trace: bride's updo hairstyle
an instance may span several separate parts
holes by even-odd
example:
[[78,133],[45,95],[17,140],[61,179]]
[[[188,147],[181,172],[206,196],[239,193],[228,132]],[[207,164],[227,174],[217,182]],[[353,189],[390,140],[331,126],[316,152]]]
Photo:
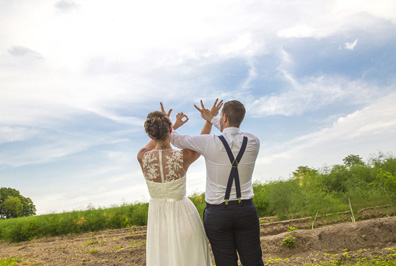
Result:
[[161,112],[159,111],[156,111],[149,113],[146,120],[144,125],[146,133],[153,137],[157,140],[161,141],[166,139],[166,138],[169,133],[170,126],[172,125],[171,121]]

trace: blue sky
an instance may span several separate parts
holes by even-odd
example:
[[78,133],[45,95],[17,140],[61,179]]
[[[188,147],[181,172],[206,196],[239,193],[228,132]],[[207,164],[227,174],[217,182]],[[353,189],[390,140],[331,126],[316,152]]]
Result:
[[[311,0],[287,1],[152,1],[61,0],[13,1],[0,1],[0,186],[16,188],[25,196],[32,199],[40,214],[86,208],[91,203],[94,207],[150,200],[136,157],[137,151],[149,141],[142,127],[147,113],[159,109],[160,100],[168,108],[187,113],[191,120],[179,131],[183,134],[198,134],[203,122],[193,106],[202,98],[209,107],[217,97],[224,100],[238,99],[245,104],[248,113],[241,129],[256,134],[262,142],[254,176],[254,181],[265,182],[288,178],[298,166],[306,165],[315,168],[340,164],[348,154],[358,154],[365,160],[380,152],[394,155],[396,150],[396,4],[394,0],[360,1]],[[189,169],[187,193],[204,192],[205,170],[202,157]]]

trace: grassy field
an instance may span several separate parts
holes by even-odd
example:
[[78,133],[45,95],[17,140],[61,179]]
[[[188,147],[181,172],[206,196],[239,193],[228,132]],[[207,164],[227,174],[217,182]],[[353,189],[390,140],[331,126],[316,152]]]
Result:
[[[313,169],[306,166],[301,166],[293,173],[293,177],[287,180],[272,181],[264,184],[256,182],[253,186],[255,196],[253,200],[260,217],[276,216],[279,220],[292,219],[302,217],[316,217],[350,210],[352,219],[360,209],[375,206],[390,205],[395,215],[396,189],[396,157],[380,155],[366,163],[353,156],[346,157],[344,165],[336,165],[331,168]],[[90,208],[86,210],[17,218],[5,220],[0,220],[0,241],[15,242],[30,240],[35,238],[75,234],[86,232],[93,232],[106,229],[115,229],[147,224],[148,203],[137,203],[105,208]],[[195,205],[202,218],[205,202],[205,194],[193,194],[189,197]]]

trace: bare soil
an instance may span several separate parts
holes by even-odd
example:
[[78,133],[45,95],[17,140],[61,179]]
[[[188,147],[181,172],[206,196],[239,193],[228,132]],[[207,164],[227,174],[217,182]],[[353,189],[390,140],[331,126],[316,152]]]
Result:
[[[312,229],[312,220],[306,219],[298,219],[280,222],[268,222],[268,218],[261,218],[261,240],[264,259],[267,265],[297,265],[338,263],[338,265],[347,264],[353,264],[360,260],[369,260],[373,258],[387,258],[396,259],[396,216],[390,217],[370,219],[356,222],[346,222],[330,225],[322,225],[321,227]],[[0,242],[0,258],[18,258],[19,265],[145,265],[145,249],[146,227],[132,227],[125,229],[111,230],[67,236],[45,238],[19,243],[8,243]],[[290,235],[295,238],[296,248],[290,248],[282,244],[284,239]],[[288,233],[287,229],[292,226],[299,229]],[[314,226],[319,226],[321,221],[317,221]]]

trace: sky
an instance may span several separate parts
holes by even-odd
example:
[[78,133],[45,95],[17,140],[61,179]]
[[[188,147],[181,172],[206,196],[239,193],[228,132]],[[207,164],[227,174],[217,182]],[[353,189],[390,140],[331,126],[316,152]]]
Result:
[[[289,179],[299,165],[319,169],[343,163],[342,159],[351,154],[359,155],[365,161],[381,153],[396,155],[396,2],[392,0],[289,0],[279,1],[233,0],[169,1],[87,0],[0,0],[0,187],[11,187],[20,191],[23,196],[31,198],[40,214],[84,209],[88,206],[108,207],[125,203],[149,202],[149,194],[136,157],[137,153],[149,140],[143,126],[147,113],[159,109],[162,101],[166,109],[173,108],[172,121],[178,111],[189,115],[189,122],[177,131],[181,134],[198,135],[204,122],[193,106],[202,99],[209,108],[217,97],[225,101],[237,99],[243,103],[248,111],[240,130],[256,134],[261,143],[253,180],[262,183]],[[191,166],[187,175],[187,194],[202,193],[205,188],[205,161],[201,158]],[[221,134],[214,128],[212,133]]]

